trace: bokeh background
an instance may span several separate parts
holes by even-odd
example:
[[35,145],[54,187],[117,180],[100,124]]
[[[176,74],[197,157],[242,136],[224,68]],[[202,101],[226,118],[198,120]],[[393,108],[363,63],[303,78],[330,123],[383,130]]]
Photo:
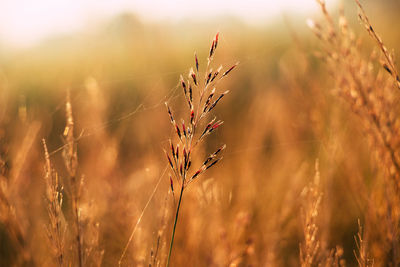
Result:
[[[304,240],[301,213],[302,189],[313,180],[315,163],[318,158],[323,196],[319,218],[321,247],[329,249],[340,246],[348,266],[356,266],[354,236],[358,230],[357,219],[363,222],[368,204],[364,197],[374,192],[373,181],[376,177],[376,167],[371,162],[371,152],[359,121],[342,101],[332,94],[333,81],[322,64],[313,54],[319,49],[318,41],[306,25],[306,17],[321,18],[317,4],[311,1],[133,1],[5,1],[0,4],[0,144],[8,192],[22,231],[24,245],[30,254],[29,260],[20,262],[17,249],[8,234],[6,224],[0,224],[0,265],[52,266],[45,229],[48,219],[44,201],[44,157],[41,139],[46,138],[54,167],[63,181],[67,177],[62,154],[66,94],[70,91],[78,148],[79,174],[84,175],[85,191],[82,203],[82,217],[91,217],[98,227],[99,248],[104,251],[102,266],[116,266],[132,230],[152,193],[157,189],[139,225],[124,261],[124,266],[148,266],[161,231],[159,260],[164,263],[172,227],[174,208],[163,149],[168,147],[168,139],[173,135],[164,104],[168,100],[178,117],[187,115],[186,106],[178,83],[180,74],[186,75],[193,63],[196,50],[203,72],[212,37],[220,31],[220,40],[214,64],[228,67],[240,60],[240,65],[219,86],[221,91],[231,90],[214,112],[226,122],[197,152],[201,158],[220,144],[227,143],[223,161],[190,186],[185,192],[172,259],[172,266],[299,266],[299,245]],[[389,48],[397,49],[400,38],[398,14],[400,10],[398,1],[363,1],[366,12]],[[350,23],[365,41],[367,50],[373,45],[357,20],[357,10],[353,1],[344,1],[345,11]],[[70,200],[66,191],[63,209],[68,222]],[[338,2],[327,1],[333,16],[337,15]],[[73,250],[66,240],[66,251]]]

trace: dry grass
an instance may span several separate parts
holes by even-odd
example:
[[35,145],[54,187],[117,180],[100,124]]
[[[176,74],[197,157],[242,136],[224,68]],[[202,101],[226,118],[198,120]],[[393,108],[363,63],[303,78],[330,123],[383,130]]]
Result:
[[[378,229],[371,230],[369,234],[373,235],[379,231],[385,238],[378,240],[372,237],[369,246],[376,247],[380,254],[376,260],[377,265],[388,264],[395,266],[400,264],[399,253],[398,218],[399,202],[399,176],[400,172],[399,163],[399,144],[398,135],[400,123],[397,116],[398,110],[397,105],[399,80],[394,61],[394,55],[390,53],[372,26],[359,1],[355,0],[359,10],[359,19],[369,34],[376,43],[380,53],[375,50],[368,56],[362,53],[362,44],[360,40],[349,27],[342,9],[340,13],[338,27],[333,23],[333,19],[326,10],[324,2],[319,1],[327,26],[325,27],[310,21],[309,25],[324,45],[324,49],[321,55],[335,81],[335,93],[348,103],[353,113],[357,114],[362,123],[363,130],[368,137],[371,145],[371,149],[375,152],[375,164],[379,170],[374,181],[375,186],[371,197],[368,197],[368,209],[373,210],[372,214],[367,214],[365,218],[368,224],[379,224],[379,222],[386,222]],[[366,258],[365,246],[363,246],[361,260],[364,265],[369,264]],[[375,67],[380,64],[380,68]]]
[[192,161],[196,156],[196,148],[207,136],[214,132],[223,124],[223,120],[217,120],[215,116],[203,126],[203,120],[206,120],[219,102],[229,91],[225,91],[217,96],[216,93],[218,83],[228,75],[238,64],[238,62],[220,74],[222,67],[221,65],[215,72],[211,67],[218,44],[219,36],[218,32],[212,42],[207,62],[207,65],[203,84],[200,84],[199,73],[199,61],[195,53],[195,67],[196,73],[191,67],[188,77],[189,79],[185,81],[181,75],[180,79],[180,83],[182,87],[185,99],[188,104],[188,114],[186,122],[187,128],[183,119],[181,128],[176,121],[168,104],[166,103],[168,114],[173,127],[176,133],[176,137],[174,141],[169,140],[170,146],[170,153],[165,152],[169,164],[171,169],[170,180],[171,190],[174,195],[174,182],[180,186],[170,246],[167,262],[167,266],[169,266],[174,240],[179,213],[182,201],[183,193],[187,186],[207,170],[219,162],[222,158],[221,153],[226,147],[226,145],[221,146],[207,157],[190,175]]
[[[107,49],[111,58],[133,51],[139,65],[132,68],[107,61],[111,66],[96,63],[89,73],[74,65],[78,73],[70,79],[84,81],[80,86],[60,80],[62,90],[20,96],[15,89],[24,75],[13,73],[10,66],[0,80],[0,266],[316,266],[398,266],[400,262],[400,163],[399,78],[394,53],[389,50],[373,25],[375,17],[368,17],[359,0],[355,1],[362,27],[353,24],[342,7],[337,16],[329,12],[324,1],[319,0],[322,19],[307,21],[317,39],[311,39],[295,27],[291,31],[292,43],[287,39],[279,49],[271,45],[269,41],[285,39],[276,32],[265,34],[269,39],[263,39],[260,29],[247,32],[236,28],[225,36],[215,35],[209,50],[202,49],[190,60],[194,42],[186,40],[179,34],[159,45],[162,53],[156,54],[148,44],[166,39],[161,34],[147,43],[146,35],[124,48]],[[111,68],[114,73],[133,72],[135,82],[115,80],[106,82]],[[191,62],[195,64],[176,84],[180,72],[166,73],[161,69],[182,70]],[[241,68],[236,72],[237,64],[229,60],[232,56],[241,60]],[[317,41],[317,48],[310,44],[311,40]]]

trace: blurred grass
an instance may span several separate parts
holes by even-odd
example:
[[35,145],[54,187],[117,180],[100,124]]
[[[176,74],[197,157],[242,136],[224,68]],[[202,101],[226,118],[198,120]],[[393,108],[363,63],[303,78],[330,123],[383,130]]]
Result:
[[[182,266],[222,265],[249,244],[254,244],[254,253],[249,252],[242,266],[259,266],[273,263],[277,266],[293,266],[298,264],[298,247],[302,238],[298,198],[302,189],[313,177],[313,164],[316,158],[320,159],[324,195],[321,234],[326,242],[322,245],[330,248],[340,244],[344,249],[344,256],[349,266],[355,265],[353,253],[357,222],[365,210],[365,204],[357,192],[356,181],[365,181],[367,188],[374,177],[374,167],[370,165],[369,151],[357,120],[348,114],[347,108],[330,93],[331,79],[313,56],[315,41],[300,18],[288,16],[289,25],[283,19],[267,26],[251,26],[229,17],[204,22],[186,21],[179,23],[150,24],[141,21],[131,14],[122,14],[112,20],[72,35],[51,38],[32,48],[0,52],[1,90],[4,95],[0,117],[1,137],[5,144],[4,152],[11,170],[14,164],[13,160],[21,147],[21,141],[32,122],[41,121],[41,129],[25,162],[22,175],[23,183],[15,192],[25,199],[18,204],[30,245],[40,240],[47,215],[41,205],[43,166],[40,138],[47,138],[50,152],[62,146],[61,136],[65,124],[64,105],[67,87],[71,90],[73,110],[77,123],[77,136],[83,131],[78,146],[80,172],[87,178],[89,194],[98,205],[96,214],[101,226],[101,245],[105,250],[103,266],[115,266],[132,227],[152,190],[165,164],[162,150],[169,135],[169,125],[163,103],[169,99],[178,114],[183,112],[177,78],[193,64],[193,53],[197,50],[202,68],[208,51],[208,42],[216,31],[222,32],[216,60],[226,67],[237,61],[242,62],[231,78],[222,85],[232,91],[217,111],[226,122],[211,143],[227,142],[228,148],[220,169],[211,171],[208,181],[205,176],[188,191],[175,249],[175,264]],[[146,265],[161,215],[159,210],[169,189],[166,177],[155,200],[146,214],[127,261],[134,265]],[[379,31],[390,47],[395,47],[400,38],[397,28],[399,21],[393,8],[391,13],[380,4],[381,9],[368,7]],[[6,234],[0,229],[0,265],[10,264],[13,258]],[[199,193],[206,182],[220,189],[211,201]],[[37,266],[48,265],[44,257],[46,249],[43,244],[35,248]],[[85,84],[90,77],[98,83],[98,98],[94,98]],[[60,152],[51,155],[61,176],[65,175]],[[246,230],[243,236],[235,236],[236,227]],[[354,7],[347,10],[354,14]]]

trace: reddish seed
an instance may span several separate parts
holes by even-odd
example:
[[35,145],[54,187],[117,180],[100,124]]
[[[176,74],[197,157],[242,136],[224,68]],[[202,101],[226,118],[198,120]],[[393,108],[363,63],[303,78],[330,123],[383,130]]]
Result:
[[175,152],[173,144],[170,139],[170,145],[173,157],[175,158]]
[[220,159],[217,159],[213,162],[207,167],[205,168],[208,169],[215,165],[218,161],[222,159],[223,158],[218,158]]
[[205,165],[212,160],[213,156],[212,155],[206,159],[203,164],[204,165]]
[[211,79],[211,82],[213,82],[218,75],[219,73],[217,70],[217,73],[216,71]]
[[199,70],[199,64],[196,52],[195,55],[195,62],[197,73]]
[[170,184],[172,193],[174,193],[173,181],[171,175],[170,177]]
[[210,112],[217,104],[222,98],[222,97],[228,93],[230,92],[228,90],[226,91],[219,96],[216,100],[210,107],[207,112]]
[[186,95],[186,85],[182,76],[181,74],[180,78],[181,82],[181,86],[183,87],[185,95]]
[[211,78],[212,72],[211,70],[207,77],[206,82],[206,86],[210,81]]
[[222,76],[223,77],[230,73],[239,63],[237,63],[235,64],[226,71],[224,73]]
[[171,168],[173,169],[173,164],[169,156],[166,152],[165,150],[165,154],[167,158]]
[[175,124],[176,131],[179,138],[181,139],[181,132],[178,126]]
[[191,123],[193,126],[194,122],[194,112],[193,108],[192,108],[190,116],[191,118]]
[[190,84],[189,87],[189,96],[190,102],[193,102],[192,93],[192,88]]
[[224,145],[219,148],[218,148],[216,152],[214,152],[214,155],[217,155],[218,153],[226,148],[226,147],[225,143]]
[[215,44],[215,40],[213,40],[210,50],[209,58],[210,57],[211,58],[213,56]]
[[203,113],[205,112],[209,105],[211,100],[212,99],[215,92],[215,88],[214,87],[206,101],[204,106]]
[[195,85],[197,85],[197,81],[196,76],[194,72],[193,73],[192,71],[191,76]]
[[211,124],[208,124],[205,129],[203,133],[204,134],[211,128]]
[[171,111],[166,101],[165,104],[167,108],[167,110],[172,124],[173,123],[174,125],[174,119]]
[[192,177],[191,179],[194,179],[195,178],[200,174],[201,170],[200,170],[196,171],[196,172]]
[[183,151],[184,159],[184,164],[185,170],[187,165],[188,159],[188,155],[185,149],[185,147]]
[[185,137],[187,136],[186,132],[186,128],[183,120],[182,122],[182,129],[184,130],[182,130]]

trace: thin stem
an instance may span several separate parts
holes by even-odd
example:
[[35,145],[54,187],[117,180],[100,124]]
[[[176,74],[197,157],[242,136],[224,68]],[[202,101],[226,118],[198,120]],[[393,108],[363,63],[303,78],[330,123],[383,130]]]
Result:
[[166,267],[169,267],[172,250],[174,239],[176,228],[179,212],[182,199],[182,197],[184,189],[184,183],[182,183],[182,185],[179,199],[177,209],[175,216],[175,218],[172,235],[169,251],[169,253],[167,261]]
[[82,259],[82,253],[81,236],[80,232],[79,217],[77,207],[75,209],[76,217],[77,231],[77,248],[78,256],[79,266],[81,267],[83,266]]
[[136,222],[136,223],[126,244],[118,262],[118,266],[121,266],[123,260],[129,247],[129,246],[133,239],[135,233],[138,228],[138,226],[140,223],[152,199],[153,199],[156,192],[168,167],[169,166],[166,166],[163,171],[159,178],[159,179],[154,189],[142,211],[139,217]]
[[[82,256],[81,233],[79,216],[78,197],[75,192],[73,197],[73,201],[75,217],[75,222],[77,229],[77,234],[76,239],[77,245],[78,261],[79,267],[82,267],[83,265]],[[75,177],[73,177],[74,183],[75,184],[76,182]]]

